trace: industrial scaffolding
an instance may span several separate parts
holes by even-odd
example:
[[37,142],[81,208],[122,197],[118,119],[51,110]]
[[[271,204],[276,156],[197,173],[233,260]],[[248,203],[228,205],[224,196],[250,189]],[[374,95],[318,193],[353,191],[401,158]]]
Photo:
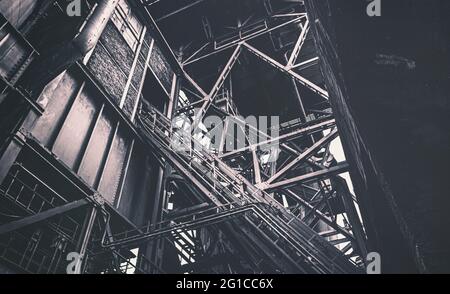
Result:
[[[34,44],[38,38],[38,29],[57,19],[72,21],[65,13],[64,1],[48,1],[35,7],[29,21],[19,26],[2,14],[2,33],[14,41],[8,48],[23,54],[2,74],[2,104],[10,105],[11,115],[2,124],[1,172],[0,261],[12,271],[35,273],[68,273],[69,253],[76,253],[75,272],[80,273],[319,273],[363,273],[368,252],[366,231],[360,215],[358,194],[354,196],[348,174],[353,164],[333,156],[333,144],[339,141],[339,131],[319,65],[320,59],[310,28],[310,21],[303,1],[242,1],[263,11],[240,18],[236,27],[219,29],[203,7],[208,1],[191,1],[166,13],[158,13],[165,1],[85,1],[86,10],[76,35],[63,42],[62,50],[43,53]],[[261,71],[290,85],[276,96],[289,92],[293,99],[279,126],[266,132],[248,126],[242,117],[260,114],[239,108],[252,91],[243,92],[236,69],[246,67],[252,80]],[[194,40],[181,49],[173,47],[160,24],[197,7],[203,14],[199,34],[204,35],[204,41]],[[205,119],[211,116],[219,118],[223,125],[217,148],[209,148],[204,143],[214,126],[206,127]],[[125,55],[111,32],[123,34],[122,41],[134,54],[127,68]],[[118,94],[113,91],[116,75],[123,76],[124,84]],[[109,57],[120,56],[109,64],[96,56],[102,53]],[[245,139],[232,146],[226,142],[237,140],[240,131]],[[110,136],[100,140],[104,129],[109,129]],[[130,17],[133,13],[141,25],[135,26]],[[267,152],[262,146],[280,146]],[[178,125],[180,116],[189,128]],[[98,161],[94,175],[89,168]],[[74,158],[67,154],[79,147]],[[79,129],[87,132],[78,140]],[[275,151],[277,160],[267,160]],[[59,110],[59,119],[50,118]],[[249,138],[261,138],[256,143]]]

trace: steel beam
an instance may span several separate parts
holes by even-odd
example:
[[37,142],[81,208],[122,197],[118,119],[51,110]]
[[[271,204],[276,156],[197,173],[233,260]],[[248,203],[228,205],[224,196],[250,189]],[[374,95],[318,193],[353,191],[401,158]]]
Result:
[[253,165],[254,169],[255,177],[255,182],[256,184],[260,184],[262,181],[261,176],[260,165],[256,150],[252,150]]
[[80,243],[78,248],[79,252],[81,258],[75,268],[79,271],[80,274],[85,272],[84,271],[84,267],[85,268],[87,264],[86,265],[87,258],[86,260],[86,255],[88,248],[89,243],[91,239],[93,229],[97,215],[98,211],[96,207],[94,206],[88,211],[83,229],[80,240]]
[[303,46],[310,28],[309,24],[309,20],[307,20],[298,39],[291,55],[288,61],[287,67],[286,68],[291,70],[294,63],[297,59],[300,52]]
[[[177,9],[157,19],[156,21],[159,22],[173,16],[185,11],[207,0],[197,0],[193,2]],[[154,4],[156,3],[151,3]]]
[[48,219],[65,213],[84,206],[90,203],[87,199],[83,199],[66,204],[59,207],[47,210],[38,214],[34,215],[15,221],[5,224],[0,226],[0,235],[15,231],[25,227],[31,225],[44,221]]
[[296,177],[268,185],[263,184],[259,185],[258,184],[259,188],[265,191],[273,191],[279,189],[288,188],[292,186],[320,179],[325,177],[342,173],[347,172],[349,168],[349,163],[343,162],[335,166],[327,169],[314,172]]
[[352,231],[354,235],[356,240],[356,244],[359,249],[358,253],[362,256],[367,256],[368,252],[366,242],[367,244],[367,238],[361,221],[355,206],[355,203],[346,183],[345,179],[340,177],[336,177],[335,181],[337,181],[336,188],[337,192],[341,195],[347,217],[352,227]]
[[319,60],[319,57],[315,57],[310,59],[294,65],[292,65],[291,69],[295,69],[302,70],[310,67],[311,66],[318,64]]
[[327,216],[319,210],[302,198],[295,193],[288,189],[285,190],[286,195],[287,195],[293,198],[297,201],[301,203],[301,205],[309,209],[321,220],[334,229],[338,233],[339,233],[349,238],[354,239],[354,237],[352,233],[346,229],[341,227],[336,223],[334,222]]
[[254,47],[244,42],[243,45],[245,47],[251,52],[274,67],[286,74],[287,74],[293,77],[301,84],[319,95],[327,100],[329,99],[329,93],[325,90],[303,77],[299,74],[290,69]]
[[251,151],[253,149],[265,145],[272,145],[278,142],[286,142],[300,137],[304,135],[308,135],[316,132],[330,128],[335,126],[335,119],[330,119],[323,121],[317,122],[316,124],[299,129],[287,134],[282,135],[276,138],[271,138],[267,140],[242,148],[226,153],[220,156],[220,158],[227,158],[239,154],[239,153]]
[[209,94],[205,97],[204,102],[202,106],[196,116],[193,125],[192,130],[195,131],[197,127],[202,120],[211,105],[216,97],[220,89],[231,72],[232,69],[239,57],[241,52],[241,45],[238,45],[231,56]]
[[325,145],[329,143],[333,140],[338,136],[338,132],[335,128],[331,133],[324,137],[306,150],[299,156],[292,161],[280,170],[263,184],[268,185],[270,185],[275,181],[286,174],[289,171],[296,166],[301,163],[308,158],[313,155],[321,148]]
[[[203,46],[201,51],[199,50],[183,62],[183,65],[188,65],[199,61],[216,54],[224,51],[234,46],[238,43],[244,41],[249,41],[253,39],[272,32],[276,30],[280,29],[288,25],[300,22],[302,19],[306,18],[306,13],[301,13],[298,15],[293,15],[295,18],[274,26],[273,27],[269,27],[256,34],[237,40],[230,42],[227,44],[222,46],[218,49],[214,49],[214,48],[210,51],[194,59],[194,57],[200,53],[206,47],[211,43],[206,44],[207,46]],[[276,18],[275,16],[272,18]]]

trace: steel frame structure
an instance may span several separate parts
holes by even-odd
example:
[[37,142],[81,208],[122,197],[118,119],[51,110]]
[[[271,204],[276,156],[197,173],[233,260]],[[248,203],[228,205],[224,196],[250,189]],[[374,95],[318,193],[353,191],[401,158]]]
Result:
[[[348,243],[342,247],[344,253],[360,257],[359,261],[363,263],[363,257],[367,252],[365,245],[365,234],[354,201],[355,197],[351,195],[344,180],[337,175],[348,171],[349,166],[346,162],[336,163],[330,163],[330,143],[339,136],[333,117],[325,115],[309,122],[300,125],[276,138],[263,134],[268,140],[257,144],[249,145],[239,150],[217,154],[220,161],[219,165],[224,164],[230,169],[236,168],[236,163],[231,163],[230,158],[237,160],[250,161],[250,164],[243,163],[235,172],[236,180],[242,180],[248,172],[253,175],[245,180],[261,191],[279,195],[285,200],[293,201],[293,205],[285,205],[284,209],[288,211],[301,211],[304,215],[305,222],[313,218],[310,224],[314,227],[319,221],[326,224],[330,229],[323,235],[334,236],[339,242],[329,240],[333,243],[339,244]],[[240,30],[235,34],[240,37],[218,47],[216,40],[213,47],[207,52],[208,44],[203,45],[199,50],[182,62],[182,66],[186,66],[235,46],[235,48],[210,92],[203,91],[185,72],[183,77],[197,90],[200,100],[177,110],[176,115],[185,114],[191,115],[194,130],[209,111],[218,111],[214,104],[219,92],[224,90],[225,84],[241,53],[244,49],[271,65],[317,95],[319,99],[328,101],[328,92],[301,76],[301,71],[311,65],[318,62],[318,57],[297,63],[297,59],[301,51],[309,31],[309,21],[305,13],[287,15],[288,20],[277,26],[259,33],[262,35],[283,27],[293,22],[300,22],[302,29],[285,65],[247,43],[254,37],[260,36],[243,37]],[[259,145],[266,144],[275,141],[280,143],[283,163],[264,167],[255,151]],[[345,225],[338,224],[338,214],[329,206],[329,202],[332,198],[341,200],[346,208],[342,214],[346,217]],[[313,139],[309,146],[300,147],[299,139],[310,137],[327,129],[331,132],[316,141]],[[239,121],[237,110],[229,107],[225,114]],[[304,190],[309,189],[314,191],[313,197],[309,198],[307,193],[299,192],[299,187]],[[224,99],[229,100],[227,105],[234,105],[231,96]],[[317,153],[322,150],[326,150],[322,156]],[[275,15],[272,17],[287,17],[282,15]],[[194,114],[195,107],[201,109]],[[318,188],[313,189],[315,183]],[[241,168],[246,165],[246,169]]]
[[[219,115],[228,127],[230,117],[237,125],[242,125],[242,120],[233,98],[232,73],[244,50],[311,92],[320,103],[328,104],[329,93],[322,87],[304,77],[302,71],[318,63],[318,57],[303,61],[297,61],[309,32],[309,21],[305,12],[278,11],[260,22],[243,25],[229,35],[213,39],[182,61],[177,61],[169,46],[165,48],[177,68],[173,81],[167,113],[162,113],[155,108],[142,106],[134,111],[135,126],[129,126],[159,160],[164,172],[160,183],[163,199],[157,209],[161,213],[144,227],[138,228],[129,223],[118,225],[120,217],[115,216],[112,208],[93,192],[80,188],[83,199],[72,199],[59,195],[25,167],[16,163],[17,173],[10,173],[0,190],[2,200],[16,203],[22,209],[23,219],[0,225],[0,235],[9,235],[8,244],[3,244],[2,258],[28,272],[47,273],[64,272],[61,254],[69,248],[81,254],[79,272],[126,273],[132,269],[138,273],[162,273],[163,244],[171,244],[186,268],[207,271],[227,270],[233,274],[240,266],[253,273],[269,272],[286,273],[359,273],[364,265],[364,258],[367,254],[365,232],[358,213],[357,203],[341,174],[349,170],[348,162],[335,162],[329,147],[339,135],[333,115],[327,112],[307,116],[304,109],[299,111],[299,119],[282,124],[276,137],[255,129],[244,130],[246,137],[257,135],[265,139],[252,145],[247,138],[245,147],[228,151],[224,148],[229,135],[225,128],[219,150],[194,149],[191,141],[185,142],[174,129],[172,118],[183,114],[190,119],[194,132],[186,135],[193,141],[208,134],[196,132],[208,114]],[[297,23],[301,29],[284,64],[250,43],[255,39],[269,34]],[[229,49],[234,49],[226,64],[219,66],[222,70],[210,91],[205,91],[185,69],[198,62]],[[203,248],[200,233],[223,235],[225,240],[217,243],[224,248],[222,254],[237,254],[244,262],[232,264],[220,257],[213,265],[202,265],[206,259],[219,256],[217,252],[209,252]],[[169,187],[175,187],[172,192],[181,193],[186,189],[194,204],[170,213],[167,209]],[[49,252],[37,252],[36,248],[45,233],[41,228],[43,223],[63,237],[53,240]],[[15,138],[18,142],[45,159],[47,151],[30,136],[19,132]],[[257,148],[275,142],[279,142],[278,160],[274,162],[263,162],[264,153]],[[130,249],[152,245],[156,254],[150,258],[140,254],[137,263],[131,263]],[[28,240],[23,252],[11,252],[16,240]],[[25,172],[39,183],[34,187],[27,185],[19,175]],[[171,144],[175,138],[186,146],[186,152],[176,151]],[[189,93],[188,104],[178,104],[181,90]],[[148,15],[156,34],[165,41],[154,20]],[[63,224],[66,218],[73,226],[69,231]],[[147,8],[159,1],[142,1]],[[37,186],[44,186],[47,194],[41,195]],[[81,212],[82,217],[73,217],[73,211]],[[23,228],[31,237],[21,235]],[[21,202],[24,194],[32,196]],[[188,5],[173,13],[192,7]],[[198,4],[204,1],[195,1],[191,5]],[[122,117],[126,125],[131,123]],[[53,256],[49,262],[45,256]]]
[[[170,148],[171,135],[173,131],[170,119],[163,123],[165,117],[155,109],[145,111],[141,110],[140,122],[143,135],[148,138],[154,150],[167,150],[159,155],[180,174],[181,178],[193,185],[193,190],[199,190],[220,212],[224,205],[220,191],[211,192],[211,188],[216,189],[220,182],[238,183],[233,194],[243,193],[247,188],[252,192],[249,201],[259,201],[280,210],[289,215],[296,215],[290,221],[299,219],[314,229],[320,223],[326,224],[328,230],[317,233],[342,250],[342,254],[362,265],[366,252],[364,230],[358,215],[353,196],[349,191],[344,180],[336,175],[349,171],[347,162],[335,163],[330,162],[330,144],[338,135],[334,119],[328,115],[321,116],[308,122],[300,123],[276,138],[263,134],[267,140],[241,149],[225,153],[212,154],[208,151],[197,152],[191,149],[190,159],[184,165],[179,160],[179,154]],[[252,37],[233,40],[219,48],[215,47],[209,52],[199,58],[194,58],[205,49],[206,45],[182,62],[180,66],[187,66],[229,48],[236,46],[211,90],[206,93],[183,69],[179,79],[188,83],[194,90],[194,101],[176,110],[175,115],[188,115],[192,121],[194,131],[207,114],[211,112],[239,120],[237,109],[232,107],[220,108],[216,100],[220,92],[225,93],[225,84],[243,49],[248,51],[299,83],[317,95],[318,99],[328,101],[328,92],[301,76],[301,70],[318,61],[317,57],[301,63],[296,63],[309,29],[309,22],[305,14],[300,14],[296,21],[304,20],[301,32],[285,66],[246,42]],[[133,244],[138,240],[145,242],[159,235],[158,231],[162,230],[162,234],[176,231],[180,228],[188,229],[202,225],[214,225],[216,221],[213,216],[214,220],[200,219],[192,224],[171,224],[164,228],[148,226],[140,230],[138,234],[131,232],[119,232],[114,239],[126,236],[122,241],[103,242],[106,247]],[[259,145],[266,144],[275,141],[280,142],[282,165],[263,166],[256,151]],[[208,169],[212,170],[213,178],[209,188],[202,185],[201,176]],[[338,200],[342,202],[345,209],[339,213],[335,212],[329,202]],[[202,168],[192,166],[196,158],[204,166],[208,161],[212,161]],[[301,147],[303,138],[312,138],[310,145]],[[222,214],[225,219],[234,215],[232,208]],[[235,105],[229,96],[219,102],[226,101],[226,105]],[[325,130],[330,130],[329,134],[322,137],[319,135]],[[293,20],[289,20],[273,30],[289,24]],[[236,167],[236,160],[241,160],[245,162]],[[282,197],[283,201],[275,200],[275,194]],[[338,221],[338,217],[343,217],[345,222]],[[318,134],[320,138],[316,141],[313,137]],[[158,139],[163,141],[155,142],[157,136],[163,136]],[[183,250],[179,250],[181,255],[187,253]],[[193,217],[200,216],[203,212],[199,212]],[[263,34],[272,31],[267,29]],[[227,199],[232,202],[238,199]],[[318,154],[324,150],[326,154]],[[209,160],[204,157],[213,156]],[[171,222],[167,220],[160,224]],[[249,172],[252,176],[246,177]]]

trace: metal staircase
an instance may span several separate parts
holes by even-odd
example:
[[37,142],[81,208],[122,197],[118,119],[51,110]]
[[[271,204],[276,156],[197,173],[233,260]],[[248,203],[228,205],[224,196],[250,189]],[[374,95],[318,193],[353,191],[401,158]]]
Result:
[[[178,172],[189,184],[209,205],[205,209],[171,219],[155,225],[148,225],[137,230],[109,234],[105,231],[102,243],[104,248],[127,248],[156,239],[165,237],[180,230],[193,230],[225,222],[241,231],[240,238],[247,238],[262,250],[273,263],[278,272],[291,273],[359,273],[362,268],[319,233],[313,230],[296,215],[277,201],[269,194],[257,188],[244,177],[230,167],[210,151],[202,147],[199,142],[195,142],[191,135],[178,131],[174,132],[172,122],[157,110],[151,107],[149,110],[141,110],[138,120],[141,135],[157,158],[160,158]],[[194,142],[197,148],[192,148]]]

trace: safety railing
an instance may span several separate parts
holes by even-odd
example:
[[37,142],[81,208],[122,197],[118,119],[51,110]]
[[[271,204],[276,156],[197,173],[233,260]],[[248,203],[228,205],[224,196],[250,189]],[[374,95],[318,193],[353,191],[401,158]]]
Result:
[[108,239],[104,237],[104,246],[124,246],[162,236],[178,229],[192,230],[199,227],[230,220],[236,216],[244,216],[244,219],[272,241],[281,250],[296,258],[295,263],[308,267],[305,271],[319,273],[333,273],[358,272],[358,267],[344,254],[274,200],[270,195],[256,188],[244,178],[225,164],[193,138],[192,134],[187,134],[180,130],[174,131],[172,122],[155,109],[151,109],[146,112],[142,111],[138,119],[143,134],[148,140],[154,152],[158,153],[177,169],[198,190],[203,192],[217,207],[194,214],[171,220],[155,225],[151,225],[133,232],[121,232]]

